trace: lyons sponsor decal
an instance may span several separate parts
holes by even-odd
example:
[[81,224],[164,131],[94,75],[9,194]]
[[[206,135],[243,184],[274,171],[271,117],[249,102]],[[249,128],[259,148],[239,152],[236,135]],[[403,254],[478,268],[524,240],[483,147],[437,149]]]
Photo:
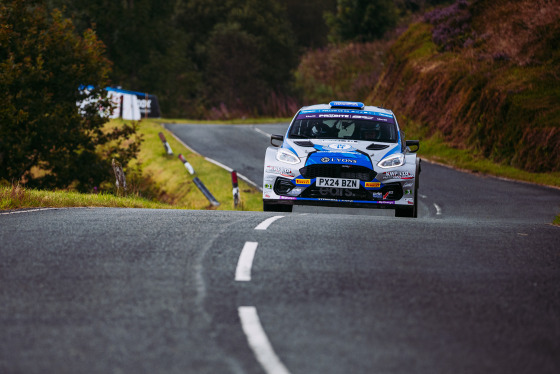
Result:
[[348,158],[328,157],[323,157],[322,159],[321,157],[321,162],[326,163],[332,162],[333,163],[345,163],[356,164],[357,162],[357,160]]

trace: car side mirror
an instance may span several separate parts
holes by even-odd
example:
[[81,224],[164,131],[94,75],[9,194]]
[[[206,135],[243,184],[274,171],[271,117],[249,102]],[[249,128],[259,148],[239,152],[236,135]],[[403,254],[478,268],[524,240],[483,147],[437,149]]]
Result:
[[[282,135],[271,135],[271,142],[272,146],[276,147],[280,147],[281,146],[284,139],[284,136]],[[279,144],[275,144],[273,141],[276,140],[282,142]]]
[[[410,152],[414,153],[418,151],[419,149],[419,140],[406,140],[406,147],[408,148]],[[417,147],[414,149],[410,149],[410,147]]]

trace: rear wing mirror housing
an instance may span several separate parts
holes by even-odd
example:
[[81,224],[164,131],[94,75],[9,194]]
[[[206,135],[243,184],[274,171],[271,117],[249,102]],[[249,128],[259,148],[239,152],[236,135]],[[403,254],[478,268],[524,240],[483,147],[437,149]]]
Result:
[[[410,152],[415,153],[419,150],[420,146],[419,144],[419,140],[406,140],[406,146]],[[413,147],[412,149],[409,147]]]
[[[284,136],[282,135],[271,135],[271,145],[275,147],[279,147],[281,146],[284,139]],[[274,142],[275,140],[280,142],[280,144],[275,144]]]

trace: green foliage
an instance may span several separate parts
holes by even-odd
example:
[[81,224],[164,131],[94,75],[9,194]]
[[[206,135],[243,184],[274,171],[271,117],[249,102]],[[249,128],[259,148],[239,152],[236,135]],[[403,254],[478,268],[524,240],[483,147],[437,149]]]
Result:
[[333,13],[336,9],[336,4],[337,0],[284,0],[282,1],[286,6],[287,16],[294,34],[297,40],[298,45],[305,48],[320,48],[327,45],[329,29],[322,14],[328,12]]
[[[105,87],[111,64],[103,55],[104,47],[92,30],[86,30],[82,36],[77,35],[71,21],[62,17],[61,12],[55,11],[50,14],[39,4],[30,5],[25,0],[13,0],[0,4],[0,97],[0,179],[25,182],[29,186],[39,186],[48,188],[73,186],[81,190],[92,188],[110,177],[111,170],[109,157],[116,157],[125,165],[137,152],[137,144],[132,141],[125,150],[120,147],[121,143],[135,133],[135,127],[127,126],[105,133],[101,129],[106,120],[100,116],[99,107],[109,108],[108,100],[101,99],[101,87]],[[91,84],[98,87],[90,92],[78,90],[81,84]],[[76,103],[90,100],[79,112]],[[103,146],[106,159],[96,151]]]
[[51,207],[59,208],[64,207],[118,207],[139,208],[162,209],[176,209],[177,207],[170,205],[144,199],[140,197],[131,195],[124,197],[118,197],[111,194],[103,193],[93,193],[87,194],[75,192],[61,191],[49,191],[25,188],[19,185],[0,185],[0,210],[10,210],[30,208]]
[[164,115],[178,115],[180,106],[196,107],[189,103],[198,96],[201,83],[200,69],[191,59],[191,39],[175,23],[177,7],[180,1],[137,0],[133,1],[97,0],[48,0],[50,7],[64,8],[65,14],[73,19],[79,32],[93,27],[98,37],[105,43],[107,56],[113,63],[113,69],[109,77],[114,84],[133,91],[148,92],[157,95]]
[[129,1],[49,0],[51,6],[66,7],[66,13],[74,18],[80,31],[92,26],[107,46],[107,55],[114,63],[114,70],[110,77],[115,84],[132,90],[152,93],[158,95],[164,116],[208,117],[213,116],[244,116],[270,113],[279,107],[270,103],[272,96],[285,102],[290,95],[291,72],[296,66],[298,53],[293,32],[284,5],[278,0],[177,0],[169,1],[143,0]]
[[[432,24],[422,23],[411,26],[394,44],[388,54],[387,69],[369,99],[386,101],[394,110],[424,123],[429,129],[428,135],[439,132],[448,143],[458,148],[480,153],[483,157],[532,172],[560,171],[560,99],[557,51],[560,11],[549,3],[542,3],[537,7],[529,0],[492,2],[480,0],[469,5],[463,2],[430,13],[425,19]],[[539,15],[539,23],[527,21]],[[435,44],[446,48],[437,48]],[[442,23],[448,26],[441,28]]]
[[327,13],[325,17],[330,29],[329,40],[333,42],[356,41],[369,41],[380,39],[389,30],[395,27],[398,19],[397,8],[392,0],[338,0],[336,13]]
[[296,84],[303,94],[306,104],[311,104],[330,101],[334,99],[363,100],[369,95],[383,71],[385,54],[388,46],[385,42],[377,41],[365,43],[351,43],[343,45],[333,45],[306,53],[301,60],[296,73]]
[[460,149],[450,146],[439,132],[429,135],[430,129],[416,122],[405,116],[400,116],[399,120],[400,124],[406,132],[407,138],[416,139],[421,139],[421,147],[419,153],[420,156],[425,159],[446,164],[462,170],[467,170],[484,175],[489,175],[556,187],[560,187],[560,172],[544,172],[540,173],[530,172],[501,163],[496,162],[486,157],[479,151],[468,149]]
[[234,116],[252,116],[265,114],[271,111],[266,99],[276,94],[281,97],[289,93],[289,84],[292,79],[291,72],[297,63],[297,50],[294,36],[286,17],[286,10],[276,0],[212,1],[193,0],[186,3],[177,18],[179,27],[190,36],[193,43],[191,47],[196,62],[203,73],[204,85],[202,89],[205,105],[214,108],[214,113],[221,111],[228,118],[228,111],[234,110]]

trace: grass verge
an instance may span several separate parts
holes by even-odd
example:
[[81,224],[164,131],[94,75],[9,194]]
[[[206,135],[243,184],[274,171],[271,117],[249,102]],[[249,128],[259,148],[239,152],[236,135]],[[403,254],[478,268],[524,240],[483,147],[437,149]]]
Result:
[[[408,139],[421,139],[421,147],[419,151],[419,156],[428,160],[450,166],[460,170],[514,180],[527,182],[551,187],[560,188],[560,173],[555,172],[547,173],[533,173],[518,169],[511,166],[497,163],[489,160],[483,157],[475,151],[455,148],[447,144],[441,135],[437,133],[429,136],[426,128],[422,128],[418,123],[405,119],[406,124],[404,127]],[[554,219],[553,224],[560,226],[560,214]]]
[[[119,197],[110,193],[86,194],[69,191],[49,191],[30,189],[17,185],[8,185],[0,186],[0,210],[20,209],[38,207],[122,207],[164,209],[168,208],[185,209],[247,210],[262,211],[262,195],[259,190],[239,179],[240,202],[235,209],[233,202],[231,176],[229,172],[205,160],[203,156],[192,153],[173,137],[171,133],[161,126],[159,122],[173,122],[166,120],[142,120],[139,126],[139,133],[144,139],[137,159],[129,170],[140,170],[140,173],[136,172],[127,173],[126,177],[129,190],[135,191],[124,197]],[[218,207],[213,207],[192,181],[197,176],[220,203]],[[172,156],[167,155],[159,137],[158,132],[163,132],[174,152]],[[178,158],[178,154],[183,154],[196,171],[196,175],[191,176]],[[122,120],[113,120],[106,124],[108,128],[116,125]],[[266,123],[269,119],[262,119],[254,123]],[[234,120],[221,123],[234,123]],[[183,120],[177,122],[193,122]]]
[[[236,209],[233,205],[231,174],[225,170],[205,160],[203,156],[191,152],[173,137],[171,133],[163,128],[160,123],[171,123],[167,120],[143,120],[140,124],[140,130],[144,140],[138,159],[142,170],[142,186],[138,186],[140,191],[151,191],[153,197],[159,201],[183,208],[190,209],[246,210],[255,211],[262,211],[262,193],[256,188],[239,179],[240,197],[241,201]],[[214,208],[199,190],[193,182],[193,178],[178,158],[178,154],[182,154],[193,167],[198,177],[220,203],[220,207]],[[164,134],[174,153],[168,156],[158,135],[160,131]],[[183,123],[192,121],[181,120]]]
[[108,193],[88,194],[65,191],[48,191],[31,189],[27,189],[18,185],[11,186],[0,186],[0,210],[9,210],[36,207],[120,207],[143,208],[174,208],[174,206],[158,202],[152,201],[136,196],[119,197]]
[[446,143],[442,136],[438,133],[432,135],[428,135],[427,128],[423,128],[415,122],[405,119],[406,125],[404,127],[407,139],[421,139],[419,155],[423,158],[459,169],[476,173],[542,185],[560,188],[560,172],[540,173],[535,173],[529,172],[507,165],[494,162],[487,159],[474,150],[455,148]]

